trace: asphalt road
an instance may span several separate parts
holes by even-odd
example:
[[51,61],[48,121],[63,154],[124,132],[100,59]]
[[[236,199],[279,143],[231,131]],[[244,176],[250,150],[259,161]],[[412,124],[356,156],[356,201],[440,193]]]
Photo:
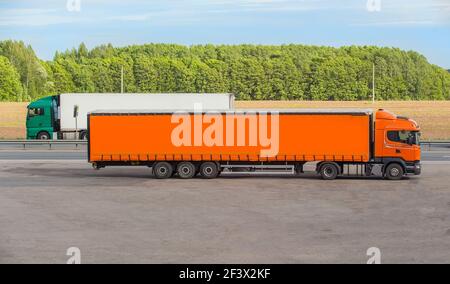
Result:
[[[0,150],[0,160],[87,160],[87,155],[86,151],[82,150]],[[422,161],[450,161],[450,149],[448,150],[424,151],[422,154]]]
[[334,181],[324,181],[311,174],[301,177],[238,177],[226,176],[215,180],[189,179],[156,180],[152,178],[147,167],[106,168],[96,172],[85,161],[75,160],[53,161],[21,160],[2,160],[0,164],[0,263],[63,263],[67,262],[66,249],[77,246],[81,251],[81,263],[365,263],[369,257],[365,254],[369,247],[378,247],[381,251],[381,263],[450,263],[450,162],[425,162],[422,176],[412,176],[396,182],[379,179],[341,178]]

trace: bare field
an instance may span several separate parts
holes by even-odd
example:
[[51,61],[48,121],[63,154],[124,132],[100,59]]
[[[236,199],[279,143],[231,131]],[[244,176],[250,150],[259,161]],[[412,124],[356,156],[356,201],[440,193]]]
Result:
[[16,103],[2,102],[0,105],[0,139],[21,139],[25,138],[26,132],[25,124],[26,116],[26,107],[29,103]]
[[[383,108],[391,111],[399,115],[407,116],[414,119],[420,124],[423,134],[423,139],[437,140],[444,139],[450,139],[450,101],[381,101],[374,104],[365,101],[351,102],[344,102],[340,101],[336,102],[304,101],[236,101],[236,108],[367,108],[374,109]],[[29,103],[0,103],[0,139],[16,139],[25,138],[25,128],[26,106]]]

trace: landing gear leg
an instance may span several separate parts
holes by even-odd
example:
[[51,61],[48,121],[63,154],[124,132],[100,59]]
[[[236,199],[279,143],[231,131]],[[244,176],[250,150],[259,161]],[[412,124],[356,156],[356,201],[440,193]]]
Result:
[[304,163],[298,163],[300,164],[296,164],[295,167],[295,172],[296,174],[300,174],[304,173]]

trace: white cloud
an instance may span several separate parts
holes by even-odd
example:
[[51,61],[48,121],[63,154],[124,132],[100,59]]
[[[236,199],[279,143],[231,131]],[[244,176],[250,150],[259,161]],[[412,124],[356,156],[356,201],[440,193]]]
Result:
[[108,18],[109,20],[116,21],[114,20],[121,21],[146,21],[150,19],[150,14],[132,14],[128,15],[114,16]]
[[81,20],[78,18],[58,13],[57,14],[58,10],[56,9],[26,8],[24,9],[4,9],[0,10],[0,26],[44,26],[57,24],[72,23]]
[[397,25],[408,26],[450,23],[450,0],[381,0],[382,5],[380,13],[369,13],[366,9],[367,0],[169,0],[154,0],[150,1],[138,0],[121,1],[117,0],[82,0],[82,13],[69,13],[66,9],[65,0],[46,0],[36,1],[15,0],[14,3],[18,3],[17,7],[30,7],[26,8],[0,9],[0,26],[41,26],[76,23],[87,23],[112,21],[131,22],[150,22],[156,24],[175,24],[183,22],[204,21],[215,19],[226,20],[227,15],[245,13],[250,17],[259,13],[298,13],[299,17],[303,13],[314,13],[318,11],[326,11],[331,19],[352,25],[380,26]]
[[416,26],[445,25],[450,23],[450,20],[448,12],[450,8],[450,0],[387,0],[381,0],[381,9],[379,12],[367,13],[365,18],[361,17],[354,21],[352,25],[361,26]]
[[204,5],[212,4],[227,6],[231,9],[252,8],[255,10],[274,10],[274,11],[291,9],[296,10],[317,10],[328,9],[332,7],[337,7],[341,6],[338,1],[320,0],[220,0],[214,1],[209,2],[204,0]]
[[356,26],[380,26],[378,27],[387,26],[404,26],[402,27],[411,26],[429,26],[436,25],[436,23],[432,21],[410,21],[404,20],[406,21],[377,21],[365,23],[358,23],[353,25]]
[[54,12],[57,10],[55,9],[51,9],[31,8],[23,8],[21,9],[4,9],[0,10],[0,15],[29,15],[44,14]]

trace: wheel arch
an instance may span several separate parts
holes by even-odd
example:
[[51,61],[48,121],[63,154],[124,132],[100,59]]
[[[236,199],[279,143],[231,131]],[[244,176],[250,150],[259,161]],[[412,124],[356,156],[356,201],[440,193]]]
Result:
[[395,163],[401,165],[405,173],[406,173],[407,170],[406,163],[403,159],[399,158],[383,158],[383,162],[382,173],[385,174],[385,169],[391,164]]

